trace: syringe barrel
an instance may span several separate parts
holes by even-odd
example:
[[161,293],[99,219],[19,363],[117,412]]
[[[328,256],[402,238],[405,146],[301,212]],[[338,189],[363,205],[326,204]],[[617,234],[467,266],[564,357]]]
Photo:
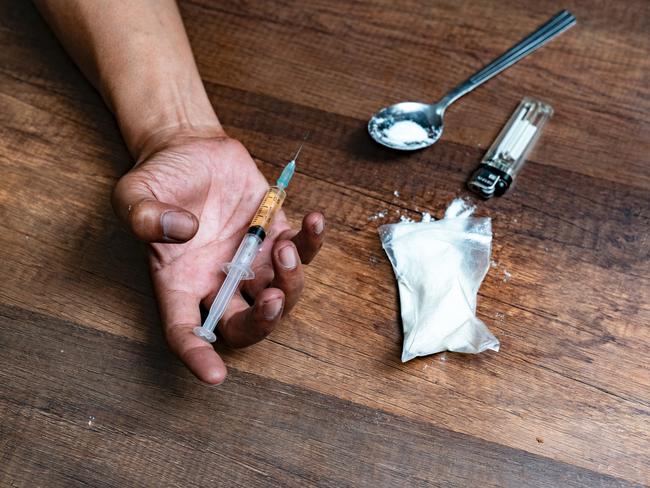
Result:
[[250,224],[248,234],[258,235],[263,240],[268,232],[273,218],[279,209],[281,208],[286,196],[286,193],[284,189],[278,186],[270,186]]
[[251,266],[261,246],[263,239],[258,235],[250,233],[247,233],[241,243],[232,261],[224,266],[224,273],[229,274],[234,270],[240,271],[243,279],[252,279],[254,276]]

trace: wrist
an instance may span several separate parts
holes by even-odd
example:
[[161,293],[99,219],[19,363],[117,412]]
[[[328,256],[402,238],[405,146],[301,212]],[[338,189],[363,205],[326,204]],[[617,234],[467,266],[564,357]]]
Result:
[[146,153],[162,143],[162,139],[176,133],[190,134],[195,133],[205,136],[223,135],[223,131],[206,95],[175,0],[136,0],[105,2],[38,0],[41,10],[78,64],[98,89],[115,115],[129,150],[136,160],[141,160]]
[[129,84],[128,88],[115,87],[104,91],[109,94],[108,101],[116,117],[126,143],[136,162],[143,160],[172,141],[181,138],[204,137],[220,137],[226,136],[213,109],[198,75],[194,78],[172,75],[164,79],[154,77],[139,81],[137,85]]

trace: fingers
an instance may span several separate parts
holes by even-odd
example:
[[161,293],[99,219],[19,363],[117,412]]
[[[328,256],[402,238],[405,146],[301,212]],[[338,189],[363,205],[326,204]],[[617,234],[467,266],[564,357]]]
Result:
[[145,199],[129,205],[126,223],[130,230],[140,239],[146,242],[157,242],[176,243],[185,242],[192,238],[198,229],[198,219],[191,213],[180,208],[150,199]]
[[325,228],[325,218],[320,212],[312,212],[304,217],[301,230],[296,234],[291,231],[287,231],[280,235],[278,240],[291,238],[295,245],[299,253],[302,264],[309,264],[316,255],[322,246],[324,240]]
[[221,338],[230,346],[236,348],[246,347],[262,340],[272,332],[280,321],[284,305],[284,295],[281,290],[268,288],[261,291],[258,295],[254,305],[244,310],[235,313],[222,321],[218,329]]
[[304,272],[296,246],[291,240],[283,240],[275,242],[271,252],[271,265],[265,264],[255,269],[255,278],[250,281],[246,281],[242,287],[242,293],[248,300],[252,304],[261,291],[270,286],[281,290],[285,296],[284,315],[291,311],[298,301],[304,288]]
[[291,241],[276,241],[272,251],[272,259],[275,272],[275,276],[271,286],[281,289],[285,296],[284,314],[289,313],[296,304],[304,288],[304,271],[300,259],[296,245]]
[[[272,251],[272,257],[273,269],[266,265],[256,269],[256,278],[242,288],[244,293],[254,298],[254,304],[243,310],[235,302],[231,303],[231,315],[222,321],[218,330],[224,340],[229,346],[237,348],[246,347],[260,341],[266,337],[273,331],[280,321],[282,316],[290,311],[298,301],[304,286],[304,273],[296,247],[292,241],[285,240],[275,242]],[[273,288],[266,288],[270,284]]]
[[150,190],[132,175],[126,174],[118,183],[113,193],[113,206],[118,216],[136,237],[146,242],[161,242],[174,243],[185,242],[193,237],[197,232],[199,225],[198,219],[191,213],[179,207],[158,201]]
[[269,335],[279,323],[282,316],[287,314],[297,303],[304,288],[304,272],[302,264],[310,262],[318,252],[323,243],[325,222],[321,213],[311,213],[303,219],[302,228],[298,233],[287,231],[281,234],[275,241],[271,250],[271,266],[264,264],[255,269],[256,278],[243,284],[242,293],[255,300],[251,307],[241,309],[246,306],[240,296],[240,306],[231,306],[230,315],[223,318],[217,330],[221,337],[229,346],[237,348],[246,347],[260,341]]
[[[300,261],[304,264],[308,264],[315,256],[322,246],[324,238],[324,229],[325,223],[323,215],[317,212],[310,213],[303,219],[302,228],[299,232],[291,230],[287,230],[281,233],[276,240],[275,245],[271,251],[272,256],[274,252],[273,249],[278,250],[278,243],[291,239],[297,249]],[[244,282],[242,289],[244,295],[253,299],[263,289],[270,285],[275,276],[274,268],[269,264],[265,262],[254,270],[256,277],[252,280]],[[276,258],[275,263],[279,262]],[[281,285],[280,288],[284,289]]]
[[255,277],[253,279],[244,281],[241,290],[243,295],[250,304],[254,302],[259,293],[264,289],[268,287],[273,280],[275,275],[272,264],[268,263],[268,262],[254,268]]
[[165,334],[169,347],[200,381],[214,385],[222,383],[225,379],[227,372],[225,365],[212,346],[192,333],[194,328],[201,325],[201,319],[199,305],[199,299],[184,291],[168,290],[158,293],[158,301]]

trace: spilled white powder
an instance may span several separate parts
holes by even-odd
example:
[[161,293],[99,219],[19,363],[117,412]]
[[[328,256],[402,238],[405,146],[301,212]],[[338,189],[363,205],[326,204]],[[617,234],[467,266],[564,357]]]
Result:
[[429,135],[425,128],[424,128],[415,122],[408,120],[404,120],[393,123],[384,133],[384,136],[395,142],[404,143],[418,142],[429,139]]
[[495,269],[502,268],[503,275],[502,280],[504,282],[508,282],[512,278],[512,274],[506,269],[504,267],[502,263],[497,262],[491,259],[490,263],[490,267]]
[[455,218],[466,218],[471,216],[475,210],[475,206],[469,202],[460,198],[456,198],[448,207],[445,212],[444,219]]
[[422,214],[421,222],[423,222],[427,223],[432,221],[432,217],[430,213],[428,212],[422,212],[421,216]]
[[380,219],[382,219],[386,217],[388,213],[388,211],[389,210],[385,209],[384,210],[376,212],[376,213],[368,217],[369,222],[370,221],[374,221]]
[[395,197],[399,197],[400,196],[400,192],[397,190],[396,189],[393,193],[393,194]]

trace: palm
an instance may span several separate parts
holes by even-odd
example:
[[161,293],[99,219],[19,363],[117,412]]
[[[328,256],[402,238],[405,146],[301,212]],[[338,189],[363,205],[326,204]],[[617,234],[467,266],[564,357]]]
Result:
[[[150,264],[153,281],[159,295],[171,291],[183,291],[203,299],[212,297],[224,277],[220,270],[223,263],[230,261],[268,185],[265,179],[244,147],[232,140],[203,140],[198,142],[181,145],[160,152],[136,168],[135,173],[145,181],[158,200],[187,209],[200,219],[198,233],[187,243],[177,244],[151,243]],[[274,235],[288,228],[284,214],[280,213],[275,219],[273,232],[265,245],[266,250],[270,249]],[[258,266],[270,257],[264,251],[257,261]]]

